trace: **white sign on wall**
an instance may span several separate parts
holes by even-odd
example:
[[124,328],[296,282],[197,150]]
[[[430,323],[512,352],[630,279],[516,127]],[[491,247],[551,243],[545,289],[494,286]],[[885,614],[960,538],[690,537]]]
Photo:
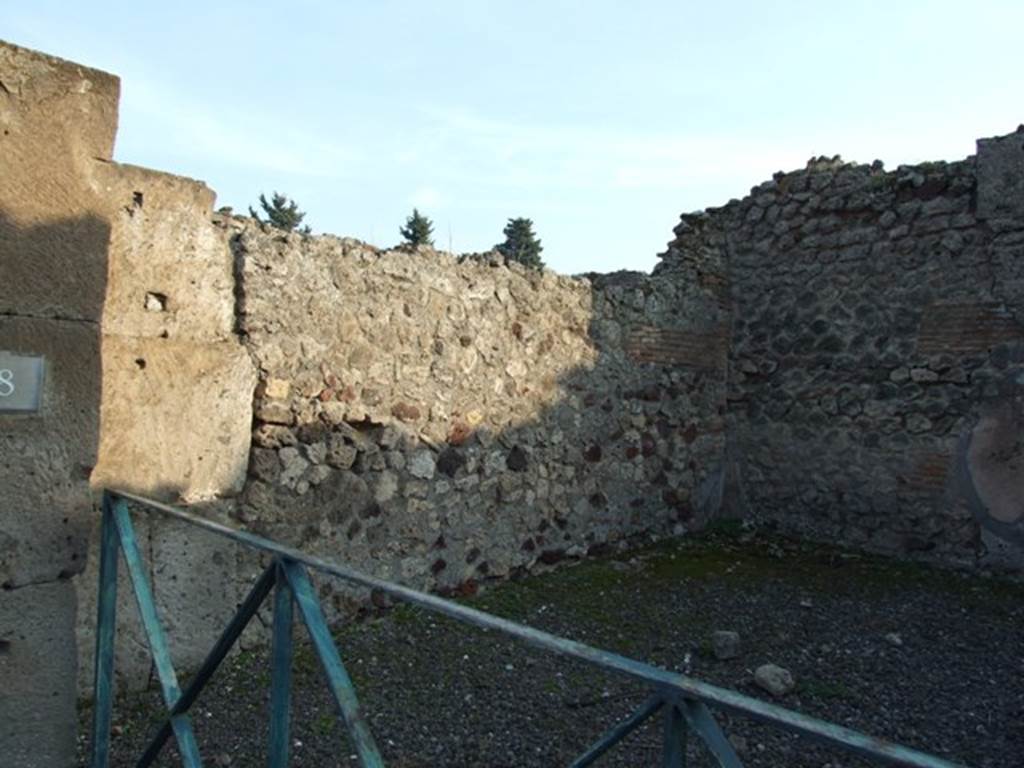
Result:
[[24,356],[0,350],[0,413],[33,413],[39,411],[42,398],[44,365],[44,358],[40,356]]

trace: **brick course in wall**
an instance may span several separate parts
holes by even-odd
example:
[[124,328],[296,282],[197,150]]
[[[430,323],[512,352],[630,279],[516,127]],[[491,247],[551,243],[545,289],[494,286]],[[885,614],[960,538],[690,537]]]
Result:
[[[796,533],[897,553],[923,553],[949,563],[1021,562],[1020,551],[1003,546],[1008,531],[1024,527],[1024,474],[1006,469],[1019,459],[1020,445],[999,452],[981,449],[993,429],[1015,430],[1024,386],[1024,131],[979,142],[979,155],[959,162],[906,166],[887,173],[879,163],[867,167],[819,157],[801,171],[782,173],[722,208],[684,215],[658,269],[668,271],[705,260],[728,287],[732,322],[728,350],[728,476],[741,487],[727,495],[737,508],[725,511],[772,520]],[[1000,475],[999,491],[984,492],[989,475]],[[973,444],[966,472],[953,471]],[[1000,414],[989,427],[979,428],[987,411]]]
[[639,325],[633,329],[626,340],[625,347],[626,354],[635,362],[685,366],[724,372],[727,360],[728,328],[721,328],[710,332],[684,331],[645,325]]
[[987,354],[990,349],[1002,344],[1018,344],[1024,341],[1024,328],[1004,305],[999,303],[973,304],[939,304],[928,305],[924,310],[917,338],[917,353],[921,355],[964,354]]

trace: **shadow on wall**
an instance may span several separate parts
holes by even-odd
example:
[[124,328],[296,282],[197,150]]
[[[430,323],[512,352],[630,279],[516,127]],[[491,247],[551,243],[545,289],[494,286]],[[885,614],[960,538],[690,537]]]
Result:
[[[5,293],[0,299],[0,349],[18,355],[41,356],[46,360],[40,411],[0,414],[0,439],[4,440],[2,472],[5,502],[2,512],[3,543],[0,552],[0,571],[4,591],[71,578],[84,568],[87,516],[82,513],[91,507],[88,479],[96,460],[101,386],[100,324],[105,288],[106,260],[109,226],[99,217],[85,217],[22,229],[0,210],[0,285]],[[60,269],[53,268],[52,261],[60,261]]]
[[[681,280],[628,273],[577,280],[484,265],[459,265],[442,254],[381,254],[354,242],[324,239],[312,244],[251,232],[240,257],[247,262],[241,316],[246,342],[261,369],[250,476],[235,515],[253,531],[412,586],[443,591],[471,591],[477,581],[600,551],[636,536],[680,534],[714,511],[723,445],[724,346],[708,342],[724,336],[721,319]],[[288,285],[296,300],[269,299],[276,270],[320,275],[306,286],[298,276]],[[372,294],[375,303],[360,317],[359,294]]]
[[[703,524],[717,509],[721,488],[725,346],[724,318],[683,279],[630,273],[574,279],[485,265],[460,265],[438,254],[377,254],[365,265],[360,254],[336,252],[302,263],[302,250],[344,245],[324,237],[310,241],[257,232],[260,248],[286,246],[303,269],[278,260],[275,269],[290,269],[283,297],[256,283],[239,293],[242,338],[260,367],[249,478],[239,498],[190,505],[190,510],[414,588],[466,594],[480,582],[623,546],[633,539],[678,534]],[[152,566],[156,596],[176,659],[187,669],[203,657],[266,560],[225,539],[143,512],[135,517],[141,547]],[[135,688],[153,677],[128,582],[121,574],[119,609],[122,636],[116,662],[122,681]],[[342,286],[303,284],[309,270],[326,274],[333,257],[370,279],[383,278],[388,287],[368,287],[350,274]],[[334,581],[320,586],[334,617],[362,608],[370,595]],[[364,326],[344,329],[345,311],[358,301],[337,294],[372,295]],[[446,279],[476,281],[444,295],[443,279],[431,289],[435,258]],[[145,495],[173,501],[181,488],[145,489]],[[267,642],[257,625],[242,642]],[[86,628],[80,645],[87,660],[93,640]],[[80,690],[89,690],[88,673],[80,676]],[[549,290],[559,299],[544,305]]]
[[102,315],[106,293],[110,224],[96,215],[68,218],[29,227],[20,226],[12,215],[0,208],[0,243],[4,256],[0,263],[0,313],[62,320],[98,323]]
[[67,683],[74,678],[76,666],[75,624],[76,604],[71,578],[83,570],[92,509],[89,478],[97,456],[101,386],[100,323],[105,293],[109,226],[99,217],[87,216],[24,228],[5,212],[0,210],[0,350],[21,356],[41,356],[45,361],[41,405],[37,412],[0,413],[0,586],[0,655],[5,689],[0,701],[0,735],[5,764],[24,766],[69,764],[75,745],[75,689]]

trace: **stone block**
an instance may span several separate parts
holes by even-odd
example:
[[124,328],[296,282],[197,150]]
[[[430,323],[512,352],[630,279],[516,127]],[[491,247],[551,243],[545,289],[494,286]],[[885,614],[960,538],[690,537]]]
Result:
[[977,217],[981,219],[1004,218],[1024,219],[1024,125],[1015,132],[1004,136],[977,140]]
[[291,386],[290,381],[271,377],[266,380],[264,387],[264,396],[271,399],[285,400],[289,397]]
[[98,182],[104,193],[110,227],[109,278],[103,315],[104,334],[169,338],[173,340],[219,341],[231,337],[234,321],[234,292],[233,257],[227,242],[227,231],[212,224],[213,191],[201,182],[133,166],[107,163],[97,170]]
[[75,595],[71,582],[62,580],[0,591],[0,697],[0,741],[3,765],[15,768],[49,768],[74,765],[75,757],[75,689],[71,683],[76,677],[75,628]]
[[716,658],[720,660],[725,660],[737,657],[740,653],[741,647],[740,636],[736,631],[723,630],[713,631],[711,638],[711,644],[713,653]]
[[103,343],[103,392],[99,460],[92,479],[94,486],[118,487],[155,497],[194,500],[240,491],[250,457],[252,395],[256,384],[256,373],[245,349],[231,342],[191,343],[168,340],[104,336]]

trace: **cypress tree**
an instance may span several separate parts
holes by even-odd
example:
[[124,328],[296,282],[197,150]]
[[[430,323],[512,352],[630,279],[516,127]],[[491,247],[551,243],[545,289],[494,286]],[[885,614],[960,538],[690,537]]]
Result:
[[432,233],[433,225],[429,218],[420,214],[416,208],[414,208],[412,215],[407,218],[404,226],[400,228],[400,233],[409,245],[414,246],[424,245],[433,246]]
[[[268,201],[262,192],[259,197],[260,205],[268,220],[264,222],[253,208],[249,207],[250,215],[262,224],[267,222],[272,226],[290,232],[298,228],[305,216],[304,212],[300,211],[296,203],[285,196],[275,191],[272,195],[272,201]],[[307,234],[311,232],[309,225],[297,230],[303,234]]]
[[541,242],[533,232],[531,219],[525,218],[510,218],[503,231],[506,241],[494,247],[504,256],[506,262],[514,261],[534,269],[542,269],[544,265],[540,257],[542,249]]

